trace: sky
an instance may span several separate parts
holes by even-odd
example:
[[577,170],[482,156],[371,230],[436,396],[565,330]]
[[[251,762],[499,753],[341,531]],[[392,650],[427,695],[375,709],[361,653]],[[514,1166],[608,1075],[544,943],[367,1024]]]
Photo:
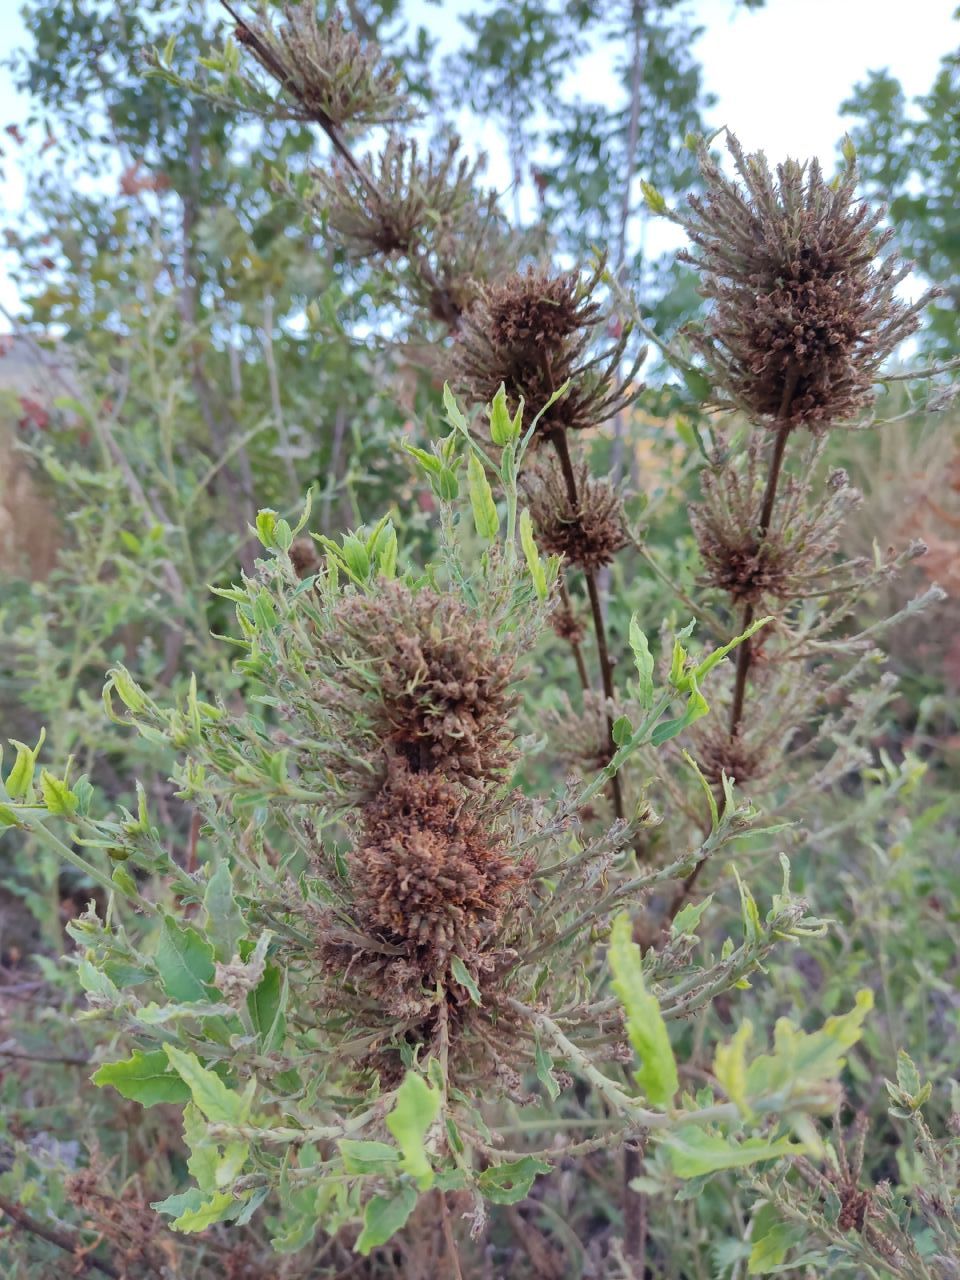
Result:
[[[760,11],[747,11],[730,0],[689,0],[684,7],[705,30],[694,51],[704,67],[705,85],[718,99],[711,121],[731,127],[748,151],[763,149],[771,159],[818,155],[828,161],[847,127],[839,106],[870,70],[889,69],[902,83],[908,98],[928,91],[942,57],[960,44],[960,22],[953,20],[959,0],[769,0]],[[408,0],[407,9],[412,21],[422,20],[446,42],[456,37],[463,0],[433,6],[425,0]],[[0,225],[23,204],[23,181],[8,150],[0,180]],[[17,0],[0,0],[0,62],[25,39],[23,24],[15,12]],[[24,120],[28,107],[17,95],[6,69],[0,66],[0,128]],[[580,75],[584,96],[596,97],[598,84],[609,83],[612,94],[621,91],[609,67],[587,59]],[[0,259],[0,303],[9,310],[17,309],[16,293]],[[479,139],[495,159],[503,141],[488,133]],[[0,314],[0,332],[8,326]]]

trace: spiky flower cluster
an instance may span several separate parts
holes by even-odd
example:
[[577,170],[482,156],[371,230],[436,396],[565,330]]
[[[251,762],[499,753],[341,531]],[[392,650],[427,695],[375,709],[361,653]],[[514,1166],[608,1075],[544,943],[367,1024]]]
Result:
[[[575,271],[554,274],[533,268],[486,286],[464,317],[460,341],[453,354],[454,376],[460,395],[472,403],[490,403],[502,383],[514,407],[522,397],[530,418],[546,409],[538,427],[539,434],[591,428],[612,417],[636,398],[642,388],[633,381],[644,355],[641,351],[623,378],[619,367],[630,336],[627,328],[604,353],[590,357],[588,352],[606,318],[595,295],[605,270],[601,263],[588,278]],[[551,397],[569,380],[567,394],[546,410]]]
[[392,133],[378,157],[369,157],[360,165],[340,161],[330,170],[316,169],[310,207],[349,256],[357,259],[386,258],[417,306],[452,329],[458,327],[462,313],[478,295],[479,283],[492,272],[511,269],[515,258],[502,218],[497,210],[495,193],[482,190],[478,180],[484,159],[471,160],[461,154],[459,138],[451,136],[444,145],[422,155],[415,141]]
[[878,256],[892,234],[875,232],[883,211],[872,212],[855,198],[856,170],[850,163],[834,185],[825,181],[818,163],[787,160],[772,174],[763,153],[747,156],[732,135],[726,139],[740,181],[728,180],[704,148],[700,159],[707,194],[688,197],[689,211],[679,218],[696,250],[680,256],[698,267],[702,294],[712,305],[704,333],[691,336],[728,403],[743,409],[756,419],[773,420],[818,430],[851,418],[870,400],[878,368],[899,343],[916,329],[926,297],[911,306],[899,300],[896,288],[910,270],[894,255]]
[[346,29],[341,15],[336,12],[326,21],[318,18],[316,5],[310,0],[306,3],[286,4],[281,7],[282,20],[275,26],[263,14],[238,20],[236,36],[287,95],[289,102],[285,113],[290,118],[319,123],[325,127],[351,125],[370,126],[410,115],[401,95],[399,71],[383,60],[378,46],[372,42],[363,43],[355,32]]
[[862,561],[835,562],[840,532],[847,515],[860,503],[860,493],[849,485],[845,471],[832,471],[820,500],[810,501],[812,485],[806,478],[815,459],[811,458],[803,476],[792,476],[784,483],[767,529],[760,534],[765,478],[762,438],[754,436],[738,459],[722,462],[701,472],[703,500],[691,508],[690,518],[705,570],[700,582],[726,592],[735,603],[758,604],[764,600],[782,602],[835,589],[841,581],[846,582],[862,568]]
[[463,972],[482,987],[504,962],[504,947],[497,934],[505,914],[531,870],[512,850],[500,829],[509,772],[515,757],[510,717],[515,705],[515,651],[495,636],[489,624],[455,595],[393,581],[373,595],[344,594],[335,607],[329,632],[317,640],[326,671],[324,694],[351,745],[372,758],[366,793],[354,812],[355,834],[348,857],[350,929],[343,930],[341,911],[319,920],[320,958],[331,983],[342,983],[345,975],[375,997],[388,1019],[401,1020],[416,1039],[430,1039],[441,1017],[470,1003]]
[[558,463],[552,461],[540,466],[526,477],[526,494],[539,545],[545,552],[564,556],[569,564],[586,569],[598,569],[613,562],[617,553],[629,543],[622,499],[612,484],[605,478],[592,476],[588,466],[582,463],[574,467],[576,502],[571,496],[570,487]]
[[316,189],[313,204],[327,218],[327,224],[354,257],[410,253],[422,235],[431,228],[457,218],[476,202],[474,182],[479,164],[458,155],[459,139],[451,138],[444,151],[421,156],[416,142],[392,134],[375,163],[369,159],[367,166],[374,181],[369,182],[345,165],[337,165],[331,174],[322,169],[315,172]]
[[375,596],[347,596],[336,610],[333,631],[324,646],[336,656],[341,697],[349,715],[362,715],[383,747],[391,754],[404,759],[413,771],[435,771],[470,786],[501,780],[515,759],[510,718],[518,699],[513,687],[515,654],[497,645],[486,623],[450,593],[440,594],[427,586],[416,593],[401,583],[392,583]]
[[522,866],[507,855],[503,838],[494,832],[462,787],[435,771],[416,772],[400,760],[391,762],[386,784],[364,809],[362,833],[353,856],[355,901],[364,922],[384,940],[415,952],[425,988],[445,977],[453,954],[474,965],[507,900],[522,880]]

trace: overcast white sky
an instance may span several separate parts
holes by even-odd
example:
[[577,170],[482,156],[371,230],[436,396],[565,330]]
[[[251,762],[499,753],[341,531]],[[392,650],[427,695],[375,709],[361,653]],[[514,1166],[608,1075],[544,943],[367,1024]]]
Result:
[[[960,23],[953,20],[958,0],[769,0],[760,12],[742,10],[731,0],[689,0],[686,8],[705,29],[695,52],[703,64],[706,87],[718,96],[711,123],[731,126],[748,150],[764,149],[773,160],[787,155],[831,157],[846,126],[839,113],[840,104],[869,70],[889,68],[902,82],[909,97],[925,92],[931,85],[941,58],[960,44]],[[454,33],[461,0],[435,7],[420,0],[409,0],[408,12],[448,38]],[[20,207],[23,186],[8,148],[0,190],[0,224]],[[26,39],[14,0],[0,0],[0,59]],[[6,71],[0,67],[0,128],[23,119],[27,110],[14,91]],[[582,74],[584,96],[596,98],[598,83],[609,82],[611,93],[620,92],[618,83],[605,66],[588,62]],[[0,302],[12,310],[16,308],[16,296],[0,260]],[[481,142],[494,154],[500,140],[486,132]]]

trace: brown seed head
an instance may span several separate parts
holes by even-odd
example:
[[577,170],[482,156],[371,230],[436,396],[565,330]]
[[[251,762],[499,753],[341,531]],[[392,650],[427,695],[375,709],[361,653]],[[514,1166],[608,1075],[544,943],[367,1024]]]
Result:
[[837,563],[836,552],[841,528],[850,511],[860,502],[860,494],[850,486],[845,472],[832,472],[819,499],[811,499],[811,486],[805,477],[816,461],[812,456],[802,477],[790,476],[784,484],[768,529],[761,536],[760,525],[766,471],[764,453],[769,438],[754,435],[744,453],[727,459],[701,472],[702,501],[690,508],[691,525],[705,569],[700,582],[726,592],[735,602],[786,601],[803,594],[838,589],[860,570],[860,562]]
[[468,964],[497,925],[505,906],[523,879],[520,864],[507,856],[502,839],[494,836],[465,789],[433,773],[415,773],[402,761],[393,761],[385,786],[365,808],[362,834],[350,861],[356,913],[363,926],[391,943],[404,945],[410,958],[417,957],[422,981],[427,985],[444,976],[450,956],[455,954]]
[[611,563],[618,552],[629,543],[622,500],[608,480],[592,476],[586,463],[575,467],[578,500],[575,506],[571,500],[562,471],[554,460],[539,467],[526,478],[526,492],[539,546],[545,553],[563,555],[570,564],[585,569],[597,569]]
[[627,377],[620,379],[618,367],[630,334],[626,328],[614,346],[593,360],[586,353],[605,317],[594,295],[604,272],[602,265],[587,279],[575,271],[556,274],[531,269],[486,286],[464,317],[460,342],[453,352],[454,376],[459,394],[472,403],[490,403],[502,383],[513,406],[523,399],[528,420],[543,410],[555,392],[568,380],[571,384],[568,392],[543,415],[538,432],[586,429],[605,421],[634,400],[643,388],[632,382],[644,355],[641,351]]
[[282,6],[282,21],[275,26],[261,14],[244,21],[237,30],[238,41],[249,51],[292,100],[285,112],[289,117],[339,127],[347,124],[372,125],[407,117],[411,114],[400,93],[401,78],[396,68],[382,60],[380,48],[373,42],[363,43],[355,32],[345,29],[342,16],[336,12],[326,21],[319,18],[314,0],[303,0]]
[[375,597],[347,596],[337,609],[335,628],[328,641],[338,661],[338,674],[348,715],[354,709],[368,716],[377,735],[415,770],[436,771],[468,785],[503,778],[516,760],[510,719],[518,699],[511,687],[516,654],[496,642],[486,621],[453,596],[428,588],[415,592],[400,582],[390,584]]
[[725,403],[739,406],[758,419],[778,419],[819,430],[853,416],[870,400],[878,366],[918,325],[918,315],[928,297],[911,306],[899,301],[896,288],[908,272],[895,255],[878,256],[890,233],[875,234],[883,211],[873,213],[855,198],[856,170],[849,165],[835,183],[827,183],[816,160],[804,165],[788,159],[773,175],[762,153],[746,156],[735,139],[727,135],[739,181],[728,180],[704,148],[700,159],[707,194],[689,197],[689,211],[679,218],[696,250],[680,256],[701,271],[701,291],[712,305],[705,332],[691,337],[705,357]]

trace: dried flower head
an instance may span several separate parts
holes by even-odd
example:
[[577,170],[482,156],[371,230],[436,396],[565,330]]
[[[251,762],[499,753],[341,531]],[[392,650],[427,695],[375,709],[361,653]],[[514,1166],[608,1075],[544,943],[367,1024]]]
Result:
[[609,480],[592,476],[587,465],[581,463],[574,468],[577,502],[573,502],[561,467],[554,459],[540,466],[526,477],[526,492],[539,546],[548,554],[563,555],[570,564],[586,569],[597,569],[611,563],[619,551],[629,543],[622,499]]
[[550,617],[552,629],[559,638],[571,644],[580,644],[586,633],[586,625],[583,619],[574,609],[571,603],[563,602],[553,612]]
[[557,390],[569,379],[571,388],[542,417],[538,431],[545,434],[555,430],[581,430],[596,426],[629,405],[643,388],[633,381],[644,356],[641,350],[624,378],[618,369],[630,336],[628,327],[604,353],[590,357],[588,351],[606,320],[594,295],[605,270],[602,263],[587,279],[575,271],[556,274],[532,269],[486,286],[463,319],[461,340],[453,354],[454,373],[459,393],[472,403],[490,403],[502,383],[514,406],[522,396],[529,419],[544,409]]
[[291,545],[288,552],[291,563],[298,577],[304,579],[312,576],[318,573],[321,567],[321,562],[316,544],[312,538],[308,536],[296,537]]
[[560,707],[547,713],[546,726],[552,747],[558,761],[565,770],[579,777],[589,776],[602,770],[610,762],[611,752],[606,699],[596,692],[587,690],[583,695],[582,705],[574,707],[567,696],[563,695]]
[[475,180],[480,164],[459,155],[459,139],[451,138],[442,152],[429,152],[425,159],[421,158],[416,142],[391,135],[376,161],[367,160],[372,183],[344,164],[337,164],[332,173],[316,170],[313,206],[326,217],[328,226],[354,257],[361,258],[373,255],[410,254],[418,244],[434,240],[442,226],[457,227],[468,218],[477,199]]
[[505,905],[523,880],[522,865],[507,855],[502,838],[496,836],[467,790],[435,773],[414,773],[403,760],[393,760],[384,787],[364,809],[362,834],[349,861],[357,922],[381,940],[404,948],[406,959],[416,959],[420,984],[430,987],[445,978],[450,957],[456,955],[469,966],[498,924]]
[[727,141],[740,182],[726,178],[704,147],[700,161],[707,194],[688,197],[689,211],[678,217],[697,251],[680,255],[701,271],[701,292],[712,304],[705,333],[692,335],[726,401],[755,416],[819,430],[851,417],[870,400],[878,366],[915,327],[927,297],[910,306],[897,298],[897,287],[910,270],[895,255],[879,256],[891,233],[875,233],[883,211],[872,212],[855,198],[856,169],[849,164],[835,183],[827,183],[816,160],[804,165],[789,159],[772,174],[763,153],[747,156],[730,134]]
[[450,593],[440,594],[429,587],[416,592],[400,582],[387,585],[377,596],[347,596],[336,609],[334,629],[324,641],[336,665],[333,676],[348,716],[358,712],[367,719],[377,738],[416,770],[435,771],[468,784],[502,778],[516,759],[510,719],[518,698],[510,685],[515,676],[515,653],[496,641],[487,622]]
[[811,501],[811,486],[804,476],[809,475],[819,450],[814,449],[800,476],[791,476],[783,485],[766,532],[760,533],[765,481],[764,439],[754,436],[743,453],[701,473],[702,501],[691,508],[691,525],[699,547],[705,570],[700,582],[726,592],[736,602],[756,604],[763,600],[785,601],[855,585],[863,560],[837,561],[836,554],[843,522],[860,501],[860,493],[851,487],[844,471],[832,471],[820,500]]
[[282,5],[282,21],[274,26],[262,12],[248,19],[238,19],[236,37],[292,100],[285,111],[289,118],[316,122],[326,127],[350,125],[370,126],[409,117],[411,113],[401,94],[401,78],[396,68],[383,60],[379,47],[373,42],[363,43],[355,32],[346,29],[342,17],[336,10],[328,20],[319,19],[314,0]]

